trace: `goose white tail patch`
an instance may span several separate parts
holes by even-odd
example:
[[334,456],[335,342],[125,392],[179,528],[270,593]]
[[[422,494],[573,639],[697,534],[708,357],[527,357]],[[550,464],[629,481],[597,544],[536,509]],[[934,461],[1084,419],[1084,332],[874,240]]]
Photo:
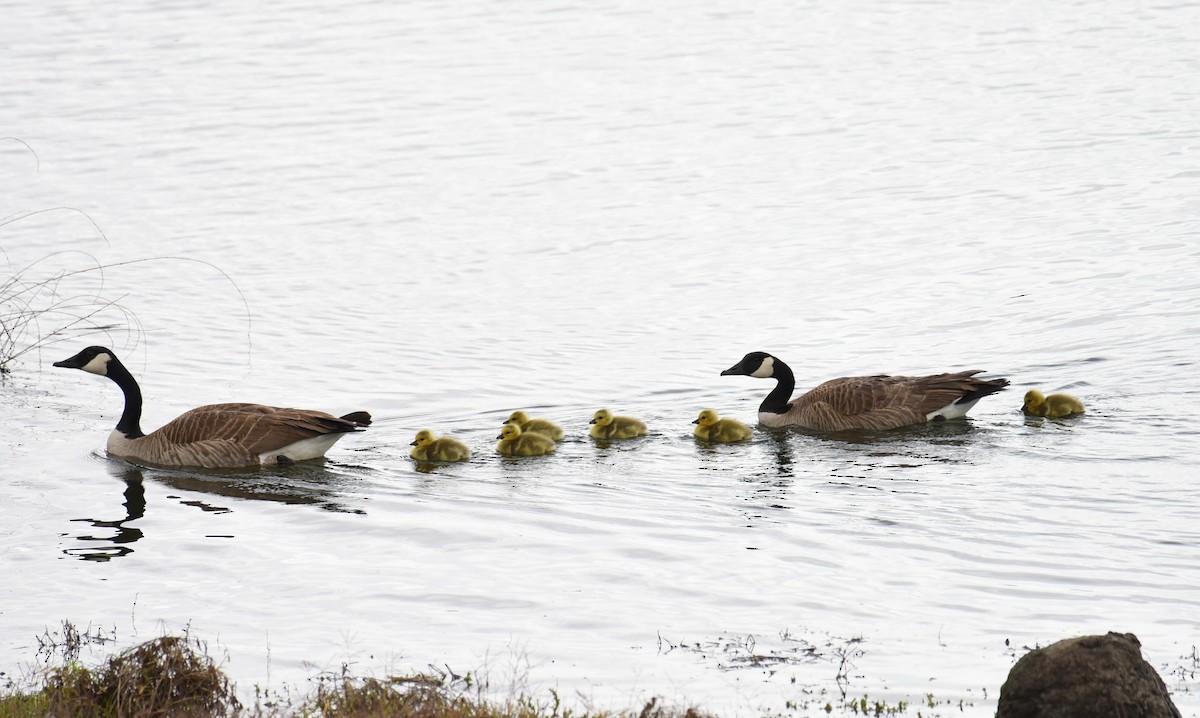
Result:
[[946,420],[957,419],[965,417],[968,412],[978,401],[977,399],[964,403],[954,402],[926,415],[926,422],[938,420],[939,418]]
[[282,456],[293,461],[303,461],[323,457],[328,450],[340,439],[346,434],[344,433],[325,434],[300,440],[276,450],[264,453],[259,456],[260,464],[266,465],[278,463],[278,457]]
[[774,370],[774,357],[767,356],[756,370],[749,375],[756,378],[769,378],[773,376]]

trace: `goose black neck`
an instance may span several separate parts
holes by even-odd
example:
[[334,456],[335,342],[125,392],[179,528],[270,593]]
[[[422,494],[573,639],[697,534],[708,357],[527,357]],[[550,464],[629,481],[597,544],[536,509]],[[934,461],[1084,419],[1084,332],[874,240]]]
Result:
[[777,379],[777,385],[768,395],[761,404],[759,408],[759,412],[782,414],[788,410],[789,402],[795,386],[794,376],[789,367],[776,357],[773,363],[773,370],[772,377]]
[[140,419],[142,411],[142,395],[139,386],[134,378],[119,360],[114,357],[109,363],[107,367],[106,375],[120,387],[124,395],[125,403],[123,412],[116,429],[130,439],[145,436],[140,427]]

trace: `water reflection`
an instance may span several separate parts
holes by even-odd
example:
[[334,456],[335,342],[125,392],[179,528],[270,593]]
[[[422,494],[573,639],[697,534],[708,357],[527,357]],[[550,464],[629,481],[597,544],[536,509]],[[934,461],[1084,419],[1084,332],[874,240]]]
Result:
[[[748,467],[745,471],[738,471],[735,497],[738,510],[744,518],[746,528],[752,528],[762,523],[777,524],[784,520],[784,514],[794,508],[793,484],[795,480],[793,449],[790,432],[786,430],[773,430],[760,427],[749,442],[713,443],[688,439],[694,444],[701,468],[708,471],[725,472],[731,463]],[[767,459],[759,468],[759,456]]]
[[[122,504],[126,510],[124,518],[118,520],[72,519],[76,522],[86,522],[93,528],[114,529],[113,535],[82,535],[77,537],[78,541],[98,543],[79,548],[65,549],[63,553],[86,560],[104,562],[133,552],[131,544],[143,538],[143,533],[139,528],[125,525],[140,518],[144,515],[146,505],[142,473],[137,469],[132,467],[121,472],[119,477],[127,484],[123,494],[125,500]],[[110,545],[97,545],[100,541]]]
[[1023,415],[1023,422],[1026,427],[1039,429],[1046,428],[1063,428],[1072,426],[1086,415],[1081,414],[1064,417],[1043,417],[1031,415]]
[[[263,469],[211,470],[201,472],[137,467],[157,482],[185,492],[210,494],[228,498],[273,502],[296,505],[314,505],[329,511],[363,514],[364,510],[348,506],[337,499],[345,487],[348,477],[330,470],[324,460]],[[194,500],[180,502],[196,506],[206,511],[222,512],[233,510],[227,507]]]
[[793,446],[787,431],[767,430],[771,454],[780,476],[792,476],[794,460],[793,453]]
[[859,430],[821,434],[794,428],[798,433],[805,433],[837,443],[849,445],[855,447],[863,445],[884,446],[903,444],[915,447],[933,445],[966,445],[970,442],[969,435],[976,431],[971,418],[965,418],[960,420],[933,422],[902,427],[883,431],[873,431]]
[[108,529],[107,533],[87,533],[74,536],[85,546],[64,549],[63,553],[85,560],[105,562],[133,552],[133,544],[143,538],[145,532],[130,524],[146,515],[145,484],[147,478],[192,496],[168,495],[182,504],[211,513],[228,513],[234,509],[225,502],[196,498],[195,493],[235,499],[267,501],[297,505],[313,505],[325,510],[366,515],[362,509],[351,507],[335,499],[347,484],[348,476],[330,471],[324,463],[311,462],[280,467],[271,471],[250,469],[233,471],[200,473],[143,467],[116,460],[105,459],[109,473],[124,484],[123,499],[124,517],[117,519],[77,518],[70,521],[87,524],[92,529]]

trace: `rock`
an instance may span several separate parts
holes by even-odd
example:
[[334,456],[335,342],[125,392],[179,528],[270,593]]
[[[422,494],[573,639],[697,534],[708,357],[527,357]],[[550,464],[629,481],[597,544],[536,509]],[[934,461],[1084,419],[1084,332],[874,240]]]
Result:
[[996,718],[1080,718],[1098,716],[1113,718],[1180,718],[1180,713],[1171,700],[1165,685],[1155,670],[1141,655],[1139,640],[1132,634],[1109,633],[1103,636],[1097,635],[1066,639],[1028,653],[1014,665],[1001,689]]

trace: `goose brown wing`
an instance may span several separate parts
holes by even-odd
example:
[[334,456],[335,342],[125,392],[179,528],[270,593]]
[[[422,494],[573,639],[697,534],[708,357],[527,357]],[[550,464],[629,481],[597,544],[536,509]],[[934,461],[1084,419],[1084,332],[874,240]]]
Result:
[[169,444],[182,445],[211,442],[224,446],[231,444],[254,456],[286,446],[297,441],[325,434],[355,431],[356,423],[319,411],[274,407],[256,404],[229,403],[204,406],[188,411],[153,433]]
[[928,415],[958,400],[990,387],[989,381],[972,379],[979,370],[917,377],[879,375],[875,376],[839,378],[825,382],[794,401],[788,413],[796,416],[803,425],[822,431],[837,431],[855,429],[884,430],[925,422]]

